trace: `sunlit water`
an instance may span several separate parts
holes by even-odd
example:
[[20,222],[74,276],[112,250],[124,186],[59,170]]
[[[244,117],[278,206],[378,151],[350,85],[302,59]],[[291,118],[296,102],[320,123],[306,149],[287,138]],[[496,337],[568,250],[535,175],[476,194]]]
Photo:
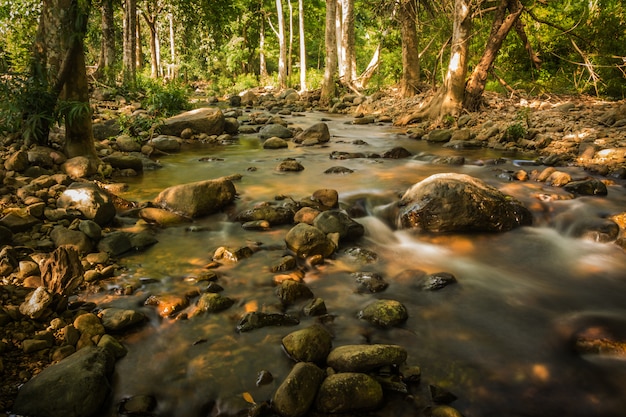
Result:
[[[571,338],[579,327],[613,322],[612,330],[626,337],[626,254],[617,245],[569,236],[579,222],[625,211],[626,191],[620,184],[610,186],[608,197],[541,202],[538,194],[562,194],[559,190],[534,182],[508,182],[497,176],[504,170],[517,170],[512,161],[523,156],[497,155],[490,151],[454,151],[407,138],[392,126],[352,126],[344,117],[330,116],[331,143],[324,147],[294,147],[282,150],[264,150],[258,137],[241,137],[230,145],[194,147],[161,159],[164,168],[129,179],[130,189],[123,197],[146,202],[167,186],[235,174],[244,175],[235,185],[239,196],[233,209],[213,215],[190,224],[157,230],[158,244],[146,251],[121,260],[127,271],[108,284],[108,290],[91,296],[102,305],[138,308],[150,317],[149,324],[123,338],[130,353],[117,363],[111,412],[122,399],[135,395],[152,394],[158,401],[158,416],[231,415],[246,407],[245,392],[258,402],[268,400],[294,364],[281,349],[280,338],[317,320],[302,316],[298,327],[268,327],[239,335],[234,329],[246,310],[276,311],[280,309],[269,267],[285,254],[284,241],[287,225],[266,232],[244,231],[229,215],[280,195],[301,199],[324,187],[338,190],[342,205],[361,204],[369,213],[396,201],[409,186],[437,172],[461,172],[476,176],[523,201],[533,211],[535,225],[500,234],[425,236],[393,229],[373,214],[355,219],[364,225],[367,233],[356,245],[376,251],[380,258],[373,265],[356,265],[340,251],[323,265],[306,271],[305,280],[316,296],[323,298],[334,320],[327,325],[334,335],[334,346],[359,343],[396,343],[409,350],[408,363],[422,367],[422,384],[412,389],[424,398],[429,384],[445,387],[459,398],[452,404],[466,416],[626,416],[626,361],[610,357],[582,356],[571,351]],[[162,319],[144,302],[151,294],[185,294],[203,286],[188,280],[202,272],[218,246],[238,247],[251,244],[260,249],[251,258],[216,269],[225,294],[238,302],[223,313],[193,316],[186,320]],[[358,311],[375,298],[397,299],[407,307],[410,318],[404,326],[390,330],[377,329],[357,318]],[[415,154],[464,155],[468,162],[465,166],[431,165],[426,158],[330,160],[331,151],[380,153],[400,145]],[[453,272],[459,282],[436,292],[419,291],[413,283],[395,278],[406,269]],[[352,271],[377,271],[391,285],[380,294],[358,294]],[[419,416],[419,406],[398,397],[375,416]],[[281,174],[273,169],[285,157],[297,158],[306,170]],[[286,118],[295,126],[307,127],[329,115],[313,114]],[[259,371],[267,370],[276,378],[272,384],[256,387]],[[339,165],[355,170],[350,175],[327,175],[325,169]],[[118,289],[133,282],[138,288],[132,296],[120,296]],[[504,156],[508,162],[491,166],[489,159]],[[298,315],[302,304],[287,307],[285,312]],[[570,169],[575,176],[585,176],[581,170]],[[364,140],[368,145],[353,145],[355,139]]]

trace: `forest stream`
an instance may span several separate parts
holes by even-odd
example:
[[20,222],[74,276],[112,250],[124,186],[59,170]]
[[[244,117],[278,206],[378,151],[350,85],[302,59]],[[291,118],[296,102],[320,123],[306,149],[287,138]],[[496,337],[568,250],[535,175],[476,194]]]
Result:
[[[242,177],[235,184],[238,196],[233,208],[189,223],[156,230],[157,245],[121,259],[124,271],[114,279],[104,280],[105,290],[78,296],[103,308],[109,306],[137,309],[149,316],[149,323],[121,337],[129,353],[116,363],[111,409],[102,415],[117,415],[118,404],[131,396],[149,395],[157,399],[159,416],[233,415],[257,402],[268,401],[294,364],[281,348],[281,339],[292,331],[322,321],[333,334],[332,346],[379,343],[400,345],[408,351],[407,364],[421,367],[421,383],[409,387],[413,395],[388,398],[384,407],[367,415],[396,417],[420,415],[430,385],[440,387],[458,397],[450,404],[466,417],[513,416],[619,416],[626,410],[626,363],[622,354],[582,354],[574,350],[573,342],[582,330],[623,340],[626,336],[626,254],[620,246],[578,233],[584,226],[625,210],[626,188],[616,181],[608,185],[608,196],[565,198],[566,192],[541,182],[511,180],[509,172],[546,168],[532,163],[531,157],[486,150],[456,150],[412,139],[391,125],[352,125],[347,116],[312,113],[285,116],[291,126],[304,128],[323,120],[328,124],[332,140],[324,146],[303,147],[290,142],[288,149],[266,150],[257,135],[242,135],[230,143],[215,145],[188,145],[179,153],[161,157],[162,168],[122,180],[130,186],[121,196],[131,201],[148,201],[169,186],[241,173]],[[364,215],[354,219],[365,227],[365,235],[351,245],[343,246],[321,265],[300,264],[307,287],[326,304],[328,314],[323,318],[300,315],[304,302],[282,307],[275,294],[274,275],[269,268],[287,253],[284,238],[290,226],[276,226],[266,231],[245,230],[232,214],[276,198],[301,200],[320,188],[337,190],[341,207],[362,207]],[[397,200],[410,186],[431,175],[443,172],[465,173],[478,178],[521,201],[533,213],[533,225],[502,233],[430,235],[395,229],[376,214]],[[208,286],[206,281],[197,281],[219,247],[254,247],[253,255],[238,262],[223,262],[214,270],[225,295],[237,301],[228,311],[185,316],[186,310],[164,319],[145,301],[153,294],[188,294]],[[379,329],[357,317],[362,307],[376,299],[394,299],[405,305],[409,318],[402,326]],[[243,333],[235,330],[243,314],[252,311],[281,311],[300,317],[299,326],[266,327]],[[451,273],[458,281],[437,291],[423,291],[400,273],[407,270]],[[400,145],[414,155],[403,159],[361,158],[339,160],[328,157],[335,151],[380,153]],[[358,292],[354,272],[378,272],[389,285],[383,292]],[[378,260],[369,264],[358,263],[343,249],[354,245],[376,253]],[[296,158],[305,168],[299,172],[277,172],[274,167],[285,158]],[[432,155],[463,155],[465,165],[434,164]],[[351,174],[325,174],[326,170],[337,165],[351,169]],[[588,176],[581,168],[561,167],[575,178]],[[270,383],[256,385],[262,370],[274,376]],[[137,223],[125,227],[130,231],[153,226]],[[126,285],[135,288],[131,295],[123,295]]]

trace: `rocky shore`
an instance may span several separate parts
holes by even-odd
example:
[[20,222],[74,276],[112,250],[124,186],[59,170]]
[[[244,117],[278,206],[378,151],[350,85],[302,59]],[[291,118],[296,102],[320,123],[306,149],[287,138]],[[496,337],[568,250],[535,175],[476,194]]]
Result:
[[[159,168],[152,157],[177,152],[186,141],[219,143],[235,139],[238,133],[259,134],[266,149],[281,148],[290,140],[303,147],[329,143],[331,136],[323,122],[305,130],[293,130],[280,116],[316,109],[316,96],[287,91],[280,94],[246,93],[229,99],[229,109],[203,108],[164,121],[158,133],[143,131],[134,136],[122,133],[117,118],[121,114],[134,118],[149,117],[138,105],[102,93],[95,105],[94,131],[103,165],[94,173],[81,157],[68,160],[59,149],[63,131],[54,132],[52,146],[25,146],[18,136],[3,137],[0,208],[0,300],[0,372],[3,382],[0,394],[0,416],[16,410],[24,414],[39,412],[31,407],[44,388],[37,388],[36,375],[45,375],[46,386],[66,372],[89,376],[88,382],[65,388],[75,396],[65,402],[82,405],[72,414],[61,405],[53,412],[79,416],[93,415],[107,395],[115,360],[126,353],[117,337],[146,321],[137,311],[105,308],[75,300],[76,292],[97,291],[100,282],[112,278],[122,269],[118,262],[127,252],[141,250],[158,242],[150,230],[140,233],[121,232],[118,227],[130,221],[166,227],[219,211],[234,201],[236,176],[167,188],[154,201],[139,204],[119,198],[116,194],[124,185],[113,180]],[[505,174],[513,181],[543,181],[575,196],[606,194],[606,183],[626,179],[626,104],[581,98],[515,100],[488,95],[486,111],[441,121],[438,125],[419,120],[406,127],[406,135],[417,140],[425,140],[455,149],[490,148],[523,152],[549,166],[545,170],[523,169]],[[401,346],[384,346],[372,353],[371,346],[329,348],[322,330],[316,327],[294,332],[282,341],[287,353],[299,362],[273,397],[272,410],[284,416],[303,416],[312,406],[322,413],[353,412],[375,408],[382,402],[383,388],[399,391],[420,380],[417,365],[405,365]],[[433,177],[408,189],[399,207],[388,215],[404,227],[433,232],[502,231],[528,223],[528,211],[516,202],[472,178]],[[338,197],[333,190],[321,190],[290,205],[269,203],[260,207],[243,209],[234,220],[251,229],[262,229],[277,224],[294,224],[285,237],[285,245],[295,258],[305,259],[311,264],[322,263],[344,243],[360,238],[364,230],[348,215],[338,209]],[[392,123],[425,97],[401,101],[378,93],[374,97],[344,96],[329,111],[351,114],[353,124]],[[424,220],[439,212],[420,201],[424,194],[440,193],[441,200],[463,201],[448,181],[460,184],[457,188],[474,187],[498,218],[462,218],[477,210],[468,209],[436,224]],[[277,294],[284,302],[304,296],[312,298],[309,314],[318,314],[321,304],[298,283],[296,263],[285,258],[285,265],[275,267],[291,277],[277,284]],[[363,310],[361,317],[376,326],[398,326],[404,321],[402,306],[390,300]],[[624,247],[625,213],[621,214],[581,232]],[[233,304],[211,291],[197,296],[196,309],[218,312]],[[187,306],[185,297],[149,300],[165,318]],[[253,315],[242,317],[238,331],[248,331],[290,318]],[[137,398],[122,405],[125,411],[150,413],[155,399]],[[437,290],[455,281],[444,273],[440,276],[421,276],[425,289]],[[337,160],[348,158],[410,158],[405,149],[391,149],[383,155],[334,155]],[[246,257],[239,248],[222,247],[214,256],[216,261]],[[558,167],[576,165],[601,178],[573,178]],[[368,292],[385,284],[373,276],[355,277]],[[275,168],[282,171],[299,170],[297,161],[284,160]],[[437,415],[458,416],[458,411],[434,401],[440,408]],[[303,399],[295,395],[293,386],[314,386]],[[322,341],[316,356],[309,357],[310,340]],[[604,342],[584,339],[581,351]],[[463,164],[462,156],[432,163]],[[353,409],[343,409],[346,398],[357,398]],[[608,340],[605,344],[624,350],[622,341]],[[50,404],[62,396],[52,390]]]

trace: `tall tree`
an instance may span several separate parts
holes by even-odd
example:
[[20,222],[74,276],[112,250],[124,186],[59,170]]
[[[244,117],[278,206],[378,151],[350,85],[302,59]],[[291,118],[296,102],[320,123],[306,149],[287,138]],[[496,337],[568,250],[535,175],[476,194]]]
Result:
[[335,77],[337,69],[337,57],[336,22],[337,0],[326,0],[325,37],[325,65],[323,81],[322,83],[320,101],[322,105],[329,105],[331,100],[335,95]]
[[[50,107],[37,109],[38,111],[52,113],[57,105],[65,121],[65,136],[64,151],[68,157],[85,156],[95,163],[99,160],[95,151],[89,102],[89,89],[86,71],[83,41],[86,33],[90,6],[89,2],[74,0],[43,0],[40,22],[34,48],[32,74],[40,86],[45,86],[50,99]],[[46,142],[50,126],[46,124],[41,132],[41,136],[34,139],[41,143]],[[46,120],[53,120],[52,116]]]
[[[502,43],[511,29],[517,21],[524,8],[519,0],[501,0],[496,11],[489,38],[481,59],[474,69],[466,84],[463,105],[465,109],[472,111],[478,110],[482,102],[482,98],[488,76]],[[506,13],[508,7],[509,14]]]
[[160,69],[160,45],[158,28],[159,30],[159,23],[158,19],[165,8],[165,3],[160,0],[145,0],[141,13],[149,29],[150,37],[149,43],[150,45],[151,69],[151,78],[158,78],[161,72]]
[[340,34],[340,42],[338,42],[340,59],[339,58],[340,66],[339,73],[342,80],[346,85],[352,86],[357,77],[355,42],[355,21],[354,0],[338,0],[340,7],[341,14],[336,17],[341,30],[337,32]]
[[416,22],[417,16],[417,0],[401,0],[399,17],[401,26],[402,52],[402,76],[400,86],[400,93],[402,97],[409,97],[415,95],[418,91],[418,86],[420,79],[420,60],[418,48],[418,43]]
[[305,24],[304,9],[304,0],[298,0],[299,31],[299,41],[300,63],[300,92],[307,91],[306,76],[306,50],[305,33],[305,29],[304,22]]
[[102,79],[106,82],[113,82],[115,74],[113,73],[116,60],[116,50],[115,27],[113,0],[101,0],[100,5],[102,34],[101,41],[101,48],[96,73],[94,74],[96,78]]
[[137,64],[136,63],[136,54],[137,44],[136,40],[137,24],[137,7],[136,0],[124,0],[124,14],[123,37],[123,78],[125,83],[129,85],[135,85]]
[[278,25],[277,34],[279,45],[278,80],[279,86],[282,90],[287,87],[287,43],[285,33],[285,23],[282,4],[282,0],[276,0],[276,5]]

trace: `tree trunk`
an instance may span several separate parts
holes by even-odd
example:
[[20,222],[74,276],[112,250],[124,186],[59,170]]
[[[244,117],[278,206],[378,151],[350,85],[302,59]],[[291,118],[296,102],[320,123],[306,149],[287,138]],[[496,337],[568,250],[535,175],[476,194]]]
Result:
[[[263,11],[261,11],[261,16],[259,32],[259,72],[261,83],[268,78],[267,66],[266,62],[265,49],[265,15]],[[261,8],[262,6],[262,0],[261,1]]]
[[176,59],[175,43],[174,28],[174,22],[173,13],[168,13],[169,29],[170,51],[170,62],[167,73],[168,78],[173,79],[177,78]]
[[280,89],[285,89],[287,85],[287,68],[286,64],[287,56],[287,47],[285,33],[285,24],[282,5],[282,0],[276,0],[276,5],[278,21],[278,30],[279,52],[279,61],[278,65],[279,69],[278,74],[278,81]]
[[107,83],[114,81],[115,74],[113,73],[116,59],[115,25],[114,16],[113,0],[102,0],[101,7],[101,21],[102,29],[101,48],[97,71],[94,75],[96,78],[104,80]]
[[155,79],[158,78],[158,37],[156,21],[156,16],[148,16],[146,12],[142,13],[147,26],[149,30],[150,36],[150,47],[151,69],[151,78]]
[[404,125],[416,120],[420,120],[425,118],[436,119],[446,115],[457,116],[462,109],[465,86],[465,78],[467,71],[467,63],[472,20],[471,15],[471,0],[455,0],[454,18],[450,60],[448,66],[443,85],[429,101],[415,112],[397,120],[396,124]]
[[137,24],[136,5],[136,0],[124,0],[124,15],[123,38],[123,75],[124,83],[133,86],[135,85],[136,75],[136,50],[137,46],[136,39]]
[[343,0],[335,0],[336,7],[335,14],[335,20],[334,24],[335,28],[335,37],[337,56],[337,67],[338,75],[340,80],[345,77],[345,66],[343,62],[344,57],[342,40],[343,34],[343,29],[342,31],[343,23],[342,21],[343,17]]
[[340,19],[338,18],[341,25],[340,36],[341,34],[340,43],[341,47],[340,58],[341,65],[340,74],[342,74],[342,81],[348,85],[352,85],[357,78],[356,71],[355,35],[355,25],[354,4],[354,0],[340,0],[342,4],[340,9],[342,14]]
[[416,94],[419,90],[418,86],[420,79],[420,60],[418,48],[417,30],[416,26],[417,10],[417,5],[415,0],[402,0],[400,6],[401,33],[402,45],[402,76],[400,88],[400,93],[402,97],[410,97]]
[[336,19],[337,0],[326,0],[326,16],[325,39],[326,56],[325,57],[325,68],[321,91],[320,103],[325,106],[329,105],[331,100],[335,95],[335,74],[337,70],[337,54],[336,31],[335,23]]
[[293,43],[294,34],[293,31],[293,7],[291,1],[292,0],[288,0],[289,18],[289,39],[287,57],[287,71],[289,82],[287,84],[291,86],[292,82],[291,83],[291,78],[293,70],[292,65]]
[[[489,73],[504,40],[522,12],[523,6],[519,4],[519,0],[501,0],[495,15],[490,36],[482,56],[479,62],[474,69],[466,85],[463,107],[470,111],[475,111],[479,109],[482,103],[482,98]],[[505,17],[507,5],[512,2],[518,4],[509,15]]]
[[303,0],[298,0],[299,26],[299,39],[300,61],[300,92],[304,92],[307,91],[306,78],[306,44],[305,40],[304,19],[304,11]]

